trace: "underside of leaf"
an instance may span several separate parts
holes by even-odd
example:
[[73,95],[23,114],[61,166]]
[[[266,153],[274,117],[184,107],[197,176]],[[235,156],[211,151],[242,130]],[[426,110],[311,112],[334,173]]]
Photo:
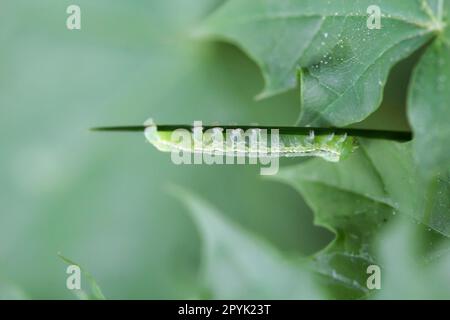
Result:
[[295,187],[303,196],[314,212],[316,224],[326,227],[336,234],[336,239],[330,246],[315,256],[314,260],[316,267],[330,282],[335,284],[339,296],[360,297],[368,294],[365,284],[367,266],[373,263],[373,238],[386,223],[398,213],[445,236],[450,238],[450,180],[448,176],[441,176],[430,183],[422,179],[416,168],[412,156],[411,145],[380,141],[372,141],[362,140],[360,150],[348,159],[336,164],[328,164],[318,160],[312,160],[300,165],[284,169],[277,178]]

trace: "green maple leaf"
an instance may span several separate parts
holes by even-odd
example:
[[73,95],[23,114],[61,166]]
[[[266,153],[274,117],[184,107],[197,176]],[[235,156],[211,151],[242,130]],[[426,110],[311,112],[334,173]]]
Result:
[[215,208],[195,195],[180,188],[172,188],[173,193],[186,204],[200,234],[203,243],[202,266],[200,272],[204,286],[212,299],[319,299],[324,298],[323,290],[314,282],[313,271],[307,267],[305,259],[297,259],[287,258],[269,244],[246,231],[236,224],[230,221]]
[[[396,63],[410,55],[426,43],[431,44],[415,71],[409,94],[409,117],[415,133],[414,154],[423,175],[432,176],[443,172],[450,167],[450,153],[448,149],[450,138],[450,109],[448,105],[450,98],[450,28],[447,23],[450,5],[446,0],[362,0],[356,1],[334,0],[256,0],[250,1],[230,0],[212,15],[198,31],[202,35],[232,42],[243,49],[261,68],[266,84],[265,88],[259,97],[265,97],[294,88],[300,83],[301,97],[301,113],[299,124],[304,125],[343,126],[361,121],[376,110],[382,102],[383,91],[389,71]],[[369,29],[367,23],[369,18],[368,7],[377,5],[381,11],[381,29]]]
[[[314,256],[313,263],[330,289],[331,297],[368,297],[370,293],[366,286],[367,266],[378,262],[374,247],[374,239],[386,223],[397,213],[408,217],[445,237],[450,236],[450,154],[447,149],[450,138],[450,110],[448,106],[450,81],[449,28],[445,23],[450,5],[443,0],[347,1],[280,1],[272,0],[236,1],[230,0],[207,21],[201,30],[203,34],[232,42],[242,48],[261,68],[266,84],[262,97],[294,88],[300,83],[301,97],[301,115],[299,123],[305,125],[343,126],[363,120],[381,105],[383,90],[390,68],[428,42],[430,46],[414,72],[408,99],[410,120],[415,133],[413,144],[362,141],[362,148],[349,159],[336,165],[315,160],[284,170],[278,178],[297,188],[315,212],[316,223],[336,233],[336,239],[324,250]],[[369,30],[366,24],[368,15],[366,9],[371,5],[378,5],[383,13],[381,30]]]
[[[382,93],[390,68],[416,50],[432,38],[443,27],[426,1],[399,0],[395,1],[371,0],[350,1],[342,0],[326,1],[322,0],[299,0],[295,1],[277,0],[258,0],[250,1],[230,0],[208,20],[199,31],[204,35],[225,39],[234,43],[243,48],[257,63],[261,68],[266,82],[266,87],[261,97],[269,96],[296,87],[300,75],[302,108],[301,124],[342,126],[360,121],[376,110],[382,100]],[[373,5],[378,5],[382,11],[382,29],[368,29],[367,24],[369,16],[366,10]]]
[[[386,223],[394,217],[393,213],[408,209],[395,209],[402,201],[389,193],[381,177],[371,163],[370,153],[379,151],[400,148],[399,154],[410,147],[383,143],[371,146],[366,145],[367,151],[361,151],[346,162],[325,167],[325,172],[312,171],[322,160],[313,161],[299,170],[291,168],[284,171],[280,178],[301,191],[316,213],[316,223],[335,231],[338,236],[328,248],[309,258],[288,258],[274,247],[251,234],[226,218],[215,208],[197,196],[180,188],[172,188],[173,193],[186,204],[201,236],[202,248],[201,280],[211,299],[318,299],[331,298],[335,299],[352,298],[441,298],[449,295],[448,288],[437,286],[445,277],[448,266],[448,237],[429,228],[425,221],[418,224],[398,219],[385,228]],[[367,267],[374,264],[382,267],[382,288],[381,292],[369,290],[367,286]],[[433,215],[450,208],[447,204],[434,200]],[[417,243],[426,243],[425,254],[419,252]],[[354,168],[354,175],[346,174],[348,167]],[[419,283],[411,280],[421,274]],[[368,192],[358,191],[363,186]],[[437,263],[429,264],[430,260]],[[402,218],[400,213],[396,218]],[[429,201],[422,197],[422,201]]]
[[293,186],[302,194],[315,213],[315,223],[327,228],[336,234],[336,238],[326,249],[314,256],[313,262],[317,270],[324,275],[332,290],[334,296],[355,298],[369,295],[366,283],[368,266],[377,262],[373,246],[373,240],[383,226],[397,213],[410,218],[445,237],[450,237],[450,177],[449,172],[430,181],[422,178],[418,171],[412,156],[411,145],[380,141],[372,141],[362,140],[360,149],[348,159],[337,164],[326,163],[321,160],[314,160],[283,170],[277,178]]
[[[415,157],[425,175],[432,176],[440,173],[450,168],[450,89],[450,28],[448,24],[445,29],[428,49],[416,68],[413,77],[409,94],[409,118],[416,135],[414,143]],[[440,5],[437,9],[441,18],[447,21],[450,14],[450,3],[447,1],[436,1]]]

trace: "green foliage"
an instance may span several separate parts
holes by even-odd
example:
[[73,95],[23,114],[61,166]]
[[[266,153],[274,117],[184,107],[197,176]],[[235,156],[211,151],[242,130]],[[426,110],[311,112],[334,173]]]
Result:
[[[0,54],[0,101],[8,117],[0,117],[2,143],[0,200],[5,213],[0,216],[1,269],[8,281],[0,280],[0,298],[68,298],[71,294],[64,286],[63,269],[53,251],[75,252],[100,279],[109,297],[114,298],[364,298],[448,298],[448,238],[450,234],[449,119],[450,52],[449,1],[435,0],[182,0],[141,2],[79,1],[83,14],[83,29],[79,33],[66,31],[63,20],[68,1],[44,0],[37,4],[22,0],[4,1],[0,39],[7,44]],[[420,48],[426,49],[411,78],[407,110],[415,138],[411,144],[363,140],[361,149],[337,165],[315,159],[284,169],[276,179],[284,184],[260,180],[255,169],[247,167],[177,167],[134,136],[95,136],[86,132],[93,125],[130,123],[154,116],[157,121],[187,123],[199,119],[209,123],[263,123],[269,125],[291,125],[300,110],[299,125],[342,126],[362,121],[379,108],[390,69]],[[200,40],[192,35],[226,40],[243,49],[259,66],[266,84],[261,99],[300,87],[299,91],[256,102],[250,99],[261,84],[257,69],[234,47]],[[381,292],[369,291],[365,284],[368,264],[381,264],[383,284]],[[162,190],[167,180],[187,187],[189,192],[174,190],[191,211],[191,220],[178,213],[184,209]],[[314,211],[316,224],[331,230],[336,237],[324,250],[318,250],[330,239],[320,228],[312,228],[301,198],[287,185],[296,188]],[[382,8],[382,30],[367,30],[367,6],[376,4]],[[220,207],[216,209],[190,192],[200,194]],[[91,277],[93,294],[102,299],[102,293]],[[309,257],[298,254],[301,250],[320,251]]]
[[[382,289],[374,298],[379,299],[448,299],[450,295],[450,279],[448,271],[450,267],[450,243],[447,238],[433,232],[421,225],[417,225],[405,219],[400,219],[380,234],[375,242],[379,257],[379,261],[383,268]],[[417,243],[427,243],[426,248],[418,248]]]
[[[375,1],[371,0],[357,1],[336,0],[332,1],[303,0],[291,1],[250,1],[230,0],[209,19],[201,31],[204,35],[228,39],[244,48],[259,65],[266,80],[266,87],[262,96],[266,96],[293,88],[297,85],[297,73],[300,69],[300,83],[302,103],[302,111],[301,124],[342,126],[363,120],[379,106],[383,90],[390,68],[400,60],[409,55],[426,42],[438,31],[441,26],[423,6],[423,1]],[[382,30],[368,30],[367,25],[367,8],[372,5],[380,5],[384,12]]]
[[[228,45],[192,40],[189,31],[223,1],[209,0],[134,1],[82,0],[76,2],[82,10],[82,31],[68,31],[65,24],[66,8],[74,2],[64,0],[2,0],[0,40],[8,44],[0,49],[0,102],[2,113],[0,120],[2,155],[0,159],[0,200],[2,207],[0,218],[0,274],[22,289],[30,298],[49,299],[73,299],[73,293],[65,288],[66,268],[54,252],[70,253],[94,275],[109,299],[180,299],[196,296],[198,258],[199,254],[197,232],[180,205],[162,187],[168,182],[187,186],[212,201],[242,224],[281,248],[310,250],[323,244],[322,233],[311,230],[309,216],[304,218],[296,213],[306,209],[293,192],[281,185],[260,182],[256,167],[235,166],[223,167],[173,166],[169,157],[152,149],[141,135],[97,134],[88,131],[94,125],[138,123],[151,116],[162,123],[189,123],[200,119],[205,122],[287,124],[297,115],[291,106],[296,97],[290,94],[257,103],[251,98],[262,82],[257,68],[238,50]],[[275,197],[284,203],[283,220],[271,214],[279,207],[269,197]],[[224,193],[209,187],[221,180]]]
[[[382,100],[382,92],[390,69],[397,63],[434,38],[433,42],[418,66],[411,86],[409,103],[411,123],[416,134],[415,151],[421,172],[429,176],[445,172],[450,166],[450,152],[448,152],[450,112],[448,108],[450,79],[449,38],[450,27],[446,26],[450,4],[442,0],[388,0],[332,1],[300,0],[294,1],[262,0],[248,1],[230,0],[212,16],[198,32],[203,35],[228,40],[243,48],[261,67],[267,85],[262,96],[267,96],[296,87],[298,72],[301,95],[301,111],[300,125],[327,125],[342,126],[362,121],[379,107]],[[382,29],[368,30],[367,25],[367,7],[378,4],[382,11]]]
[[87,293],[86,291],[82,289],[78,290],[74,290],[75,295],[80,299],[83,300],[104,300],[106,299],[101,290],[94,277],[82,267],[80,265],[65,257],[60,253],[58,253],[58,255],[63,261],[69,265],[73,265],[79,267],[82,273],[82,274],[87,280],[90,286],[91,292],[92,293]]
[[317,254],[314,259],[317,268],[333,282],[349,289],[343,292],[339,291],[338,295],[360,296],[368,293],[366,286],[366,270],[368,265],[376,263],[372,244],[374,235],[390,220],[398,213],[407,217],[445,236],[450,236],[450,199],[449,195],[450,185],[448,177],[440,177],[430,182],[422,179],[413,161],[410,144],[402,144],[390,142],[362,140],[360,150],[348,159],[335,165],[316,160],[283,170],[277,178],[295,187],[304,197],[315,213],[316,223],[329,229],[336,234],[336,239],[327,249]]
[[[419,63],[414,73],[409,94],[409,117],[415,133],[414,153],[421,170],[425,175],[432,176],[450,170],[450,154],[449,150],[450,134],[450,110],[449,106],[450,96],[450,25],[447,24],[446,28],[430,46]],[[444,17],[447,22],[450,15],[450,3],[445,0]]]
[[311,277],[311,271],[307,267],[305,262],[286,258],[268,244],[249,233],[227,219],[213,207],[196,196],[180,188],[174,188],[173,193],[186,204],[200,233],[202,241],[202,266],[200,274],[209,297],[213,299],[317,299],[321,297],[321,291]]
[[[315,160],[286,169],[276,178],[296,187],[314,211],[316,224],[327,228],[336,234],[335,240],[324,250],[314,255],[311,262],[323,277],[332,298],[356,298],[370,296],[366,284],[368,265],[378,263],[374,240],[396,213],[408,217],[444,237],[450,237],[450,126],[449,90],[450,86],[449,37],[450,28],[446,24],[450,6],[448,2],[419,0],[375,1],[319,1],[299,0],[295,1],[261,0],[249,1],[229,0],[206,21],[198,31],[200,35],[232,42],[242,48],[260,67],[267,84],[261,98],[300,86],[301,108],[300,125],[342,126],[352,124],[365,119],[378,108],[382,100],[382,94],[390,69],[397,63],[427,43],[429,47],[416,68],[409,92],[409,115],[415,136],[413,143],[406,144],[378,141],[361,141],[362,148],[350,158],[336,165]],[[370,5],[378,5],[382,11],[382,30],[369,30],[366,24],[368,18],[367,9]],[[394,281],[381,297],[398,297]],[[395,238],[396,242],[410,250],[411,243]],[[411,259],[405,255],[404,268]]]
[[[350,220],[345,225],[342,239],[337,238],[329,248],[311,258],[299,257],[289,257],[239,226],[223,217],[223,214],[200,198],[180,188],[172,188],[172,193],[185,203],[201,235],[202,247],[202,266],[198,275],[206,293],[199,298],[222,299],[323,299],[361,298],[388,299],[446,299],[450,294],[450,279],[447,272],[450,267],[450,242],[448,238],[427,228],[422,224],[416,224],[409,220],[400,218],[377,234],[372,232],[380,227],[377,223],[366,216],[370,211],[360,213],[363,217],[357,218],[362,224],[351,231]],[[382,265],[382,285],[380,291],[369,291],[366,286],[367,274],[367,266],[373,264]],[[423,252],[416,244],[427,242],[427,247]],[[342,217],[334,220],[346,220]],[[361,237],[357,232],[364,233]],[[373,238],[368,242],[369,236]]]

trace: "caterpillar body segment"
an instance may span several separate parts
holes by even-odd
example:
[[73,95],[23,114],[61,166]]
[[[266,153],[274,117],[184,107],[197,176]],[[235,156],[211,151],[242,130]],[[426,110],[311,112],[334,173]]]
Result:
[[237,155],[252,158],[265,156],[290,157],[319,157],[332,162],[337,162],[349,155],[357,148],[357,139],[342,132],[337,134],[333,132],[318,133],[311,129],[308,134],[287,133],[275,128],[268,128],[247,127],[239,128],[209,127],[205,130],[201,125],[196,124],[191,128],[181,128],[174,130],[160,129],[151,121],[146,121],[144,134],[147,140],[162,152],[187,152],[196,154],[221,155]]

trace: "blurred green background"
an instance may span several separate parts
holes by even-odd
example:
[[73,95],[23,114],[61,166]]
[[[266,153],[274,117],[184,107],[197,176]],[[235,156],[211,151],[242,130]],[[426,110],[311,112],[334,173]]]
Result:
[[[312,225],[312,214],[298,194],[289,187],[263,179],[257,166],[174,166],[169,155],[159,153],[138,134],[109,134],[88,132],[91,126],[139,124],[151,116],[158,123],[189,123],[199,119],[205,123],[294,125],[299,112],[297,91],[259,102],[254,99],[263,86],[261,75],[256,66],[242,53],[231,45],[202,41],[191,36],[196,27],[222,0],[119,1],[3,0],[0,6],[0,103],[1,113],[0,202],[0,284],[32,298],[74,298],[66,288],[66,265],[56,256],[59,251],[82,265],[92,273],[108,298],[192,298],[201,295],[199,279],[200,238],[184,206],[166,191],[172,183],[193,191],[209,201],[246,229],[268,241],[287,255],[311,254],[327,244],[333,235]],[[407,127],[402,108],[385,108],[361,126],[403,128]],[[66,27],[66,8],[71,4],[80,5],[82,14],[82,30],[70,32]],[[397,68],[391,81],[406,84],[404,72]],[[386,104],[403,97],[403,89],[396,87]]]

